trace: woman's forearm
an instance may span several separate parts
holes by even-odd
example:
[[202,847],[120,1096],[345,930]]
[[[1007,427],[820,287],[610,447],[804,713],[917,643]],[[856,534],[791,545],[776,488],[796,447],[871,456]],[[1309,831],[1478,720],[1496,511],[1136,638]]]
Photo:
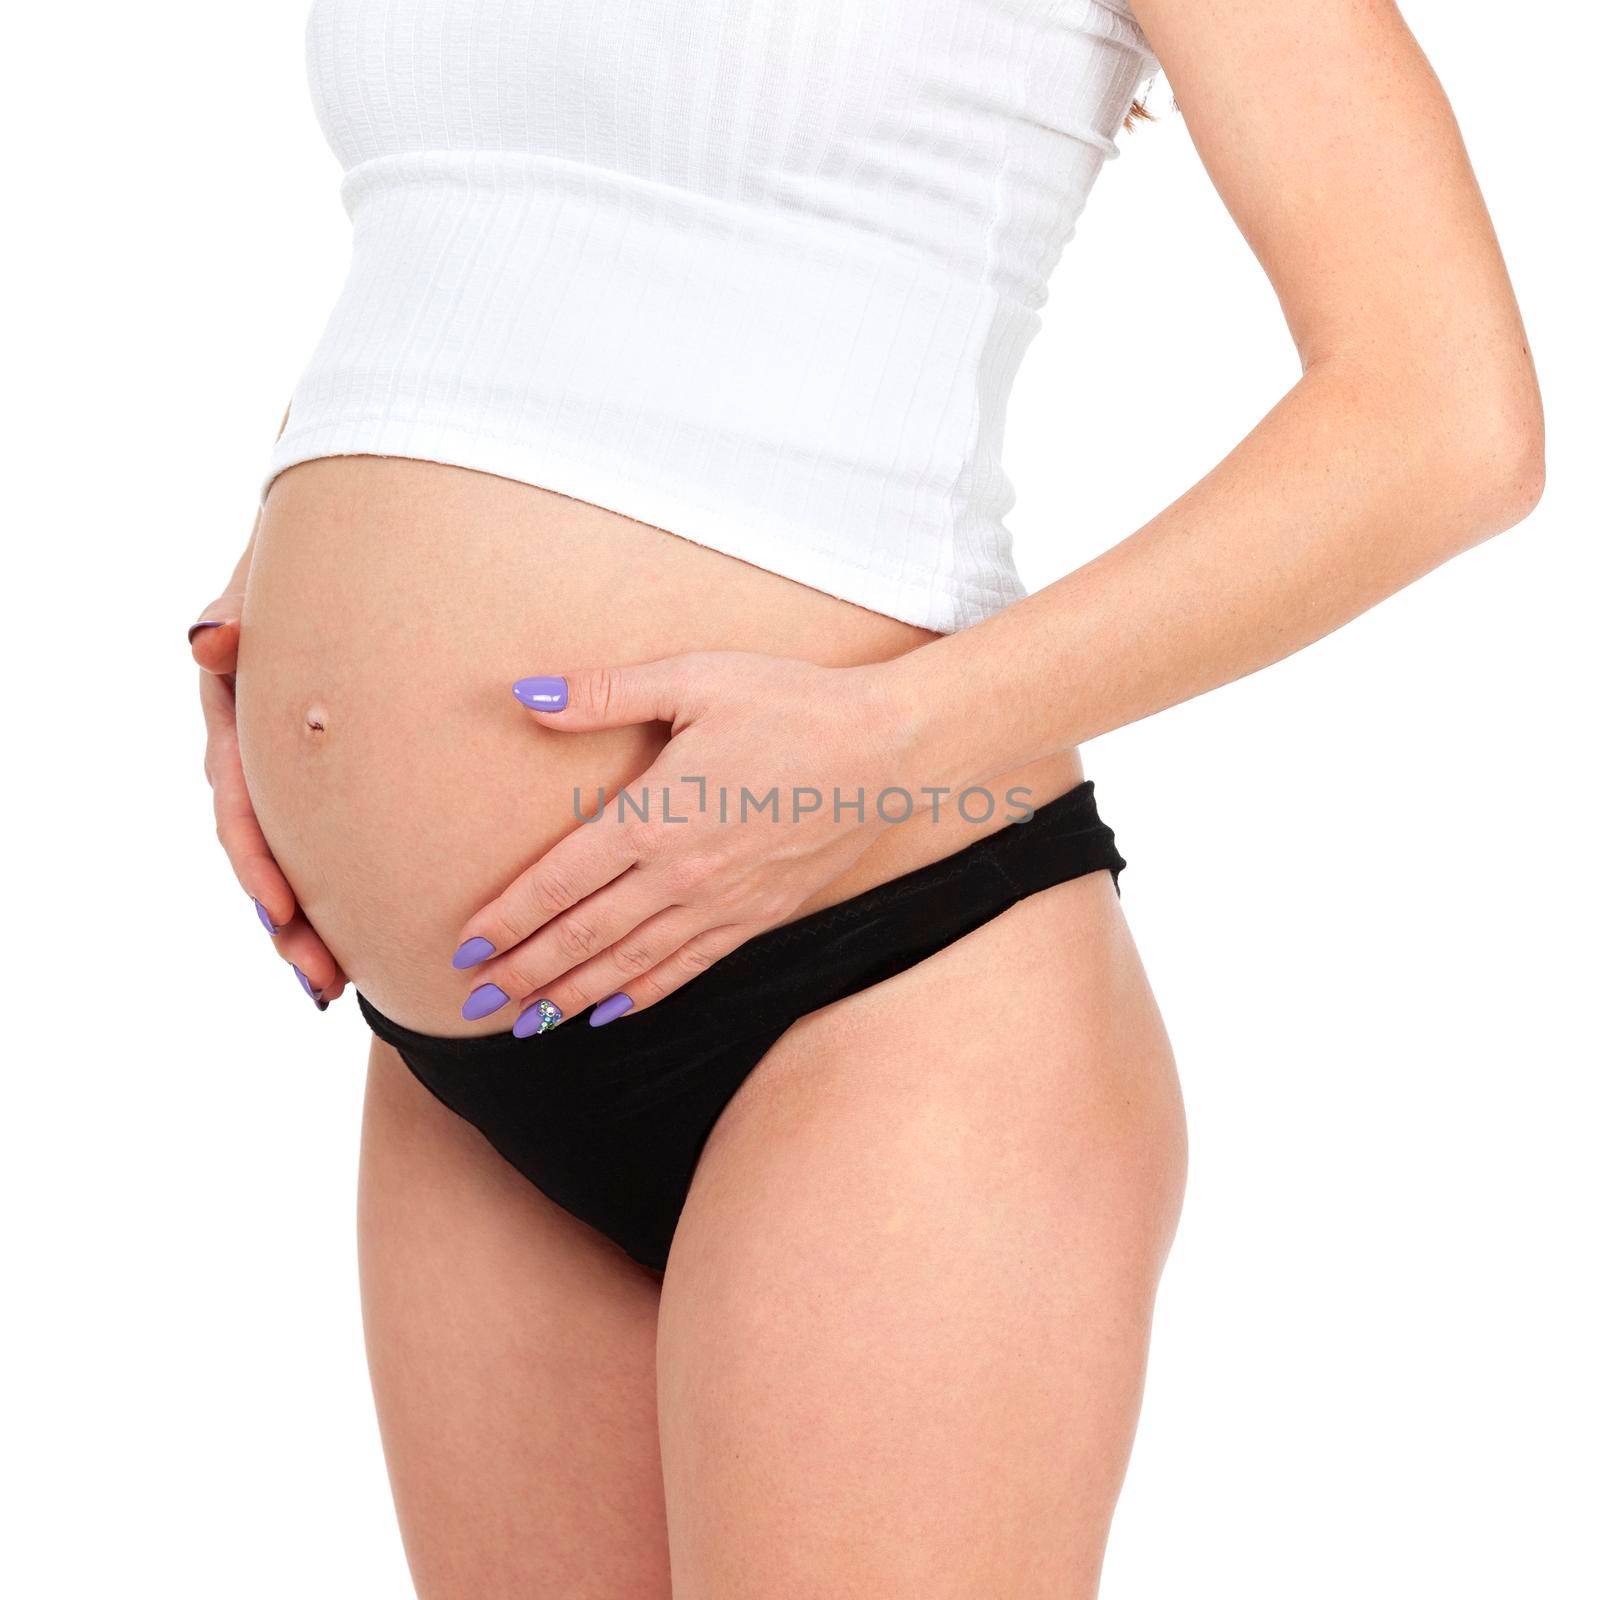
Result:
[[980,624],[937,641],[894,663],[892,696],[908,783],[936,788],[976,783],[1152,714],[1274,663],[1329,633],[1448,558],[1526,516],[1542,488],[1542,430],[1533,373],[1522,351],[1465,381],[1458,369],[1442,395],[1434,383],[1331,358],[1315,364],[1270,414],[1213,472],[1150,523],[1087,565]]

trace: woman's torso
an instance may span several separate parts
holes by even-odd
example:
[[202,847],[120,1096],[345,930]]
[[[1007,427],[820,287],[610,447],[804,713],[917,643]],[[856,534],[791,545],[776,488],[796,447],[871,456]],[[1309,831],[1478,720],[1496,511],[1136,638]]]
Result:
[[[355,239],[350,274],[275,450],[247,605],[239,678],[241,731],[251,791],[271,843],[316,926],[382,1011],[423,1031],[461,1030],[449,953],[461,922],[574,823],[572,792],[637,776],[660,745],[661,729],[567,738],[531,726],[508,692],[518,676],[704,649],[747,649],[841,664],[889,657],[986,615],[1021,594],[1002,518],[1011,498],[999,461],[1007,390],[1037,321],[1047,279],[1151,58],[1120,0],[316,0],[308,33],[314,100],[341,165]],[[892,828],[819,901],[837,899],[955,849],[1004,818],[920,820]],[[1070,755],[994,782],[1048,800],[1081,775]]]

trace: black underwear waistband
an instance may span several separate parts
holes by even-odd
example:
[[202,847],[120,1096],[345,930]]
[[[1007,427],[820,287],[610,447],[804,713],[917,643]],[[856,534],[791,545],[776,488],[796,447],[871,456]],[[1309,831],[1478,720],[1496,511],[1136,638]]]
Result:
[[373,1032],[403,1053],[418,1050],[467,1062],[499,1054],[523,1056],[530,1050],[553,1068],[563,1056],[593,1049],[601,1034],[626,1045],[635,1062],[658,1041],[680,1051],[687,1040],[701,1035],[717,1039],[759,1034],[892,976],[975,929],[1026,896],[1096,870],[1109,870],[1115,883],[1127,864],[1117,850],[1112,829],[1097,815],[1093,782],[1086,780],[1031,815],[951,854],[840,902],[754,937],[658,1004],[606,1030],[589,1029],[582,1013],[546,1034],[520,1041],[508,1033],[469,1037],[430,1036],[402,1027],[358,995],[359,1006]]

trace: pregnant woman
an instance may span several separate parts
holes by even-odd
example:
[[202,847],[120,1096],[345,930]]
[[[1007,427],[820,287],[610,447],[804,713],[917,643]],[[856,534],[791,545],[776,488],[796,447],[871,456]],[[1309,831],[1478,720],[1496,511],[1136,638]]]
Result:
[[[355,229],[350,279],[291,403],[250,549],[195,631],[220,834],[246,893],[319,1009],[354,982],[373,1033],[361,1161],[359,1248],[371,1371],[399,1517],[419,1594],[445,1597],[1085,1597],[1093,1594],[1137,1415],[1153,1299],[1185,1181],[1184,1119],[1166,1037],[1119,907],[1120,856],[1076,753],[1084,741],[1271,664],[1527,513],[1541,490],[1541,407],[1514,297],[1443,92],[1388,0],[538,0],[317,0],[309,27],[311,81]],[[1304,371],[1284,398],[1204,481],[1095,561],[1028,597],[1010,560],[1000,448],[1007,393],[1073,221],[1159,58],[1214,182],[1277,289]],[[1133,318],[1137,306],[1071,304],[1061,314]]]

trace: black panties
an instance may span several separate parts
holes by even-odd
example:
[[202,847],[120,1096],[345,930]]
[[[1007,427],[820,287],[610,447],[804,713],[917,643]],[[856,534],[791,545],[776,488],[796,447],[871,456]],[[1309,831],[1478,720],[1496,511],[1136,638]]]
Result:
[[1096,810],[1092,782],[1084,782],[1032,815],[955,853],[838,904],[757,936],[656,1005],[598,1029],[570,1020],[550,1032],[520,1040],[508,1033],[472,1038],[432,1037],[400,1027],[360,998],[361,1010],[377,1036],[394,1046],[416,1077],[444,1104],[480,1130],[496,1150],[549,1197],[655,1271],[663,1268],[701,1150],[720,1114],[762,1057],[799,1018],[914,966],[1038,891],[1102,869],[1117,877],[1125,864]]

